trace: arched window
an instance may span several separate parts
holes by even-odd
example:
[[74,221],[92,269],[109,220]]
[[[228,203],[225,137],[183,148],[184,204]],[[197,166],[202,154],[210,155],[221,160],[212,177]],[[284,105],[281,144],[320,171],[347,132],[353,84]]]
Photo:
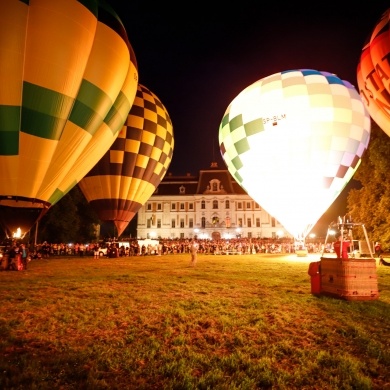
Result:
[[206,227],[206,219],[207,218],[203,217],[201,219],[201,227],[204,228]]

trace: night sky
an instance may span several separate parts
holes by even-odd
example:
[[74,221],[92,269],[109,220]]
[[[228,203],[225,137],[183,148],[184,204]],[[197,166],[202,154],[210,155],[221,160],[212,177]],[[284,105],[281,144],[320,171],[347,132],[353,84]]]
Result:
[[[388,0],[377,0],[370,2],[361,2],[345,0],[322,2],[276,2],[253,1],[224,2],[222,6],[210,1],[184,2],[157,2],[122,0],[107,0],[118,14],[126,29],[138,62],[139,82],[157,95],[165,106],[172,120],[175,139],[175,147],[169,171],[176,175],[189,173],[197,174],[199,170],[209,168],[212,161],[217,161],[220,167],[225,167],[219,151],[218,138],[218,129],[225,111],[232,100],[245,88],[259,79],[284,70],[308,68],[335,73],[339,77],[352,83],[357,89],[356,70],[364,43],[382,14],[389,6]],[[343,210],[349,185],[324,217],[327,223]]]

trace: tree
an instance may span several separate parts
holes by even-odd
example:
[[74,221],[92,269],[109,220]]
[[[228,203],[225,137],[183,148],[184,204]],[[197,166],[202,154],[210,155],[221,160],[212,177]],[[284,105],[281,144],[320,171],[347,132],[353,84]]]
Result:
[[[390,137],[372,121],[371,136],[369,145],[367,150],[363,156],[361,164],[355,174],[353,179],[361,184],[361,189],[351,189],[348,194],[347,201],[347,208],[348,212],[353,218],[353,222],[360,222],[365,225],[370,241],[380,241],[383,248],[390,248],[390,183],[389,179],[390,165]],[[355,238],[360,239],[364,239],[363,232],[357,229]]]
[[51,243],[81,242],[86,243],[96,240],[95,232],[94,228],[96,224],[100,224],[100,221],[95,213],[89,205],[78,186],[76,186],[56,204],[50,208],[39,223],[38,236],[37,242],[47,241]]

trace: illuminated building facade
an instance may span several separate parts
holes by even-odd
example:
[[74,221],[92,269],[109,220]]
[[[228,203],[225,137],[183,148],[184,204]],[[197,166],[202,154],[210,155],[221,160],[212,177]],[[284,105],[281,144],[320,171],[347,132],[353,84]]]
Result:
[[194,238],[219,240],[239,237],[246,238],[270,238],[291,237],[279,222],[264,210],[250,197],[246,193],[232,177],[227,169],[220,169],[216,163],[212,163],[210,168],[199,172],[198,177],[188,174],[184,176],[174,176],[168,173],[161,182],[154,193],[137,214],[137,238],[155,238],[172,239],[183,238],[187,239]]

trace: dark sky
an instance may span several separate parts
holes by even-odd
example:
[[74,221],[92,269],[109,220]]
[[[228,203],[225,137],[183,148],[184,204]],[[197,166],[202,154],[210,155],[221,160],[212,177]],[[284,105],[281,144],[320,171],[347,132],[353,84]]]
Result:
[[[224,112],[232,100],[245,88],[261,78],[284,70],[307,68],[331,72],[357,86],[356,69],[363,45],[382,14],[389,6],[388,0],[359,1],[344,0],[321,2],[287,2],[258,0],[229,2],[217,2],[207,1],[187,2],[131,0],[107,0],[115,10],[125,26],[138,62],[139,82],[157,95],[165,106],[172,120],[175,140],[175,147],[169,171],[176,175],[189,173],[197,174],[200,169],[209,168],[211,161],[217,161],[220,167],[225,167],[219,151],[218,131]],[[336,201],[335,208],[344,199],[346,188]]]

